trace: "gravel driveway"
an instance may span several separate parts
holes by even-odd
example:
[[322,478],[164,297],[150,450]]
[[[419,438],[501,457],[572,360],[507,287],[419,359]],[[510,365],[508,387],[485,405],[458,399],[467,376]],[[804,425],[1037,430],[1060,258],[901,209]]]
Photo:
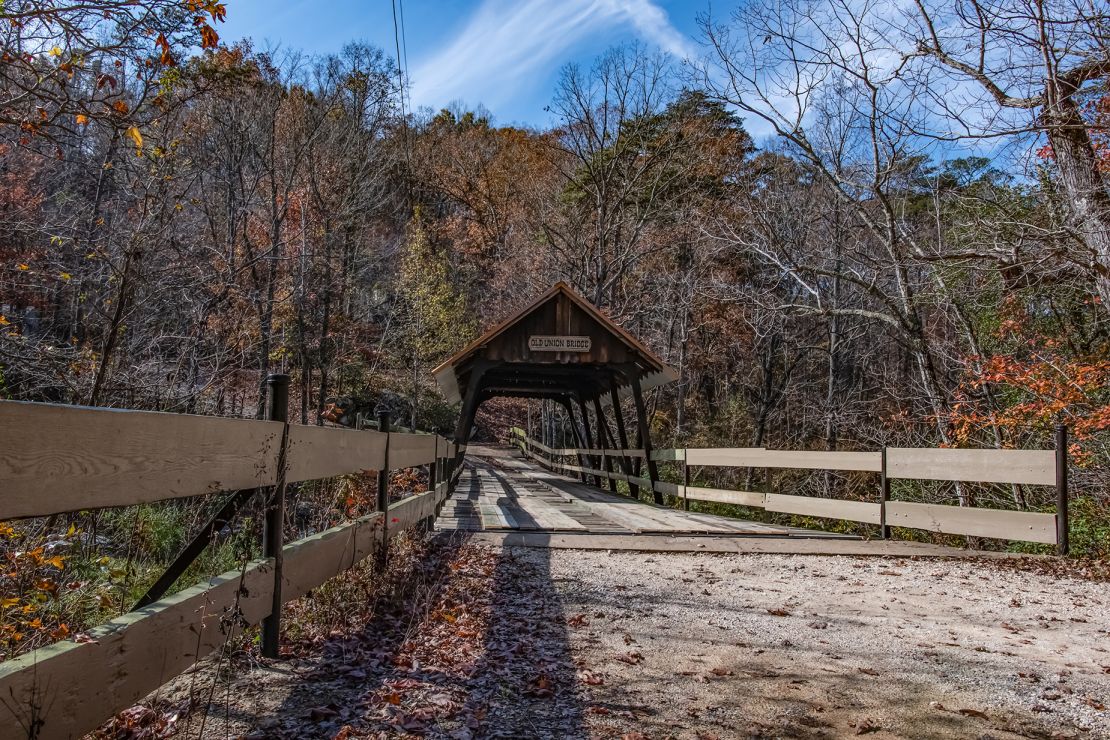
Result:
[[588,725],[593,736],[619,737],[638,732],[649,738],[824,737],[865,734],[877,737],[1110,737],[1110,590],[1104,584],[1040,575],[978,562],[776,555],[699,555],[517,550],[517,556],[551,573],[571,625],[571,651],[597,683],[588,687]]
[[119,737],[118,727],[149,726],[149,737],[273,739],[422,737],[470,740],[477,738],[621,738],[625,740],[870,736],[916,738],[1110,737],[1110,598],[1106,584],[1038,571],[1037,562],[1015,562],[772,554],[693,554],[502,547],[466,537],[440,537],[422,543],[393,575],[403,597],[372,607],[371,618],[288,645],[289,658],[216,670],[211,660],[127,714],[101,737]]

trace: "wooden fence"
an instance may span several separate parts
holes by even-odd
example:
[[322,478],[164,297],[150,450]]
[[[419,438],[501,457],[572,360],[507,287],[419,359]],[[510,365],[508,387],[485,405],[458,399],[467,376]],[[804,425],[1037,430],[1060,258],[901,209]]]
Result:
[[[886,448],[877,452],[801,451],[770,450],[763,448],[728,448],[652,450],[653,460],[682,462],[683,484],[649,480],[634,474],[618,472],[617,468],[634,469],[634,462],[645,457],[644,450],[551,448],[529,437],[520,428],[511,429],[511,440],[529,457],[555,471],[598,479],[617,480],[682,499],[687,509],[689,499],[734,504],[780,513],[839,519],[879,525],[883,537],[889,537],[889,526],[923,529],[934,532],[1053,544],[1061,555],[1068,552],[1067,432],[1062,426],[1057,431],[1057,450],[1026,450],[919,448]],[[1053,486],[1057,488],[1057,513],[1047,513],[890,501],[890,481],[897,479],[976,482]],[[879,474],[878,492],[873,501],[855,501],[784,494],[770,491],[771,468],[869,472]],[[727,490],[690,486],[690,468],[699,466],[765,469],[766,491]],[[590,461],[590,466],[565,463],[567,456]]]
[[[3,737],[27,736],[42,739],[81,737],[220,647],[243,628],[268,621],[276,638],[280,604],[299,597],[372,554],[384,555],[389,539],[415,524],[432,521],[457,480],[461,450],[440,436],[290,425],[280,420],[262,421],[0,401],[0,519],[46,516],[96,508],[123,506],[239,489],[264,489],[270,511],[278,507],[278,547],[270,555],[112,620],[90,631],[82,641],[63,641],[0,664],[0,726],[12,730]],[[284,484],[372,470],[384,471],[429,465],[430,491],[402,499],[373,514],[289,544],[280,545],[280,505]]]

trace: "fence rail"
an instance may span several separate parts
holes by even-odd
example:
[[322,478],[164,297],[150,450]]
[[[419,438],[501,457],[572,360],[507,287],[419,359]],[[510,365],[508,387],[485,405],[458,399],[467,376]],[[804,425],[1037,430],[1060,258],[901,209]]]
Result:
[[[1054,544],[1061,555],[1068,552],[1067,505],[1067,433],[1062,427],[1057,430],[1057,450],[958,449],[938,448],[891,448],[864,452],[771,450],[763,448],[718,448],[653,450],[652,459],[682,462],[684,484],[655,481],[610,470],[612,459],[627,458],[627,451],[612,449],[551,449],[532,439],[520,428],[512,428],[510,438],[527,456],[556,471],[621,481],[688,501],[695,500],[741,505],[781,513],[846,520],[879,525],[883,536],[889,537],[889,525],[935,532]],[[1054,486],[1057,490],[1057,512],[1047,513],[889,501],[891,479],[974,482]],[[874,501],[856,501],[785,494],[771,491],[769,471],[774,468],[869,472],[880,474],[879,492]],[[689,469],[694,466],[766,469],[767,491],[724,490],[690,485]],[[602,462],[588,466],[568,464],[558,458],[574,455]]]
[[249,420],[0,401],[0,520],[139,504],[228,490],[269,489],[269,511],[278,510],[278,532],[266,532],[280,544],[280,502],[284,484],[373,470],[382,471],[428,465],[429,491],[403,499],[362,518],[282,546],[272,554],[142,607],[91,630],[83,642],[63,641],[0,664],[0,725],[21,727],[38,740],[81,737],[223,645],[242,628],[266,622],[276,639],[281,604],[299,597],[375,553],[384,559],[389,540],[407,528],[432,520],[457,481],[463,449],[440,436],[290,425],[281,420]]

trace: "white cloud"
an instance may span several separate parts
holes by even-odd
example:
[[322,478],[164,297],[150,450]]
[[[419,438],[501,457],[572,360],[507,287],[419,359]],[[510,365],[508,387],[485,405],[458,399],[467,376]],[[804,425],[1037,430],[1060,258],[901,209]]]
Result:
[[412,72],[412,99],[415,105],[441,106],[460,99],[496,106],[511,98],[530,79],[566,61],[562,56],[569,49],[590,36],[625,27],[632,29],[645,40],[679,57],[691,52],[691,45],[671,24],[665,12],[650,0],[503,0],[483,0],[459,34],[435,54],[422,60]]

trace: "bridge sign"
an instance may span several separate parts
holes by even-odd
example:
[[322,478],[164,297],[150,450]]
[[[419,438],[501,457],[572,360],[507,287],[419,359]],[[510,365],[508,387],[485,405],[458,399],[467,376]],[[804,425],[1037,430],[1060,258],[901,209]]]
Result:
[[589,352],[592,347],[592,339],[587,336],[554,336],[534,335],[529,337],[529,350],[534,351],[567,352]]

